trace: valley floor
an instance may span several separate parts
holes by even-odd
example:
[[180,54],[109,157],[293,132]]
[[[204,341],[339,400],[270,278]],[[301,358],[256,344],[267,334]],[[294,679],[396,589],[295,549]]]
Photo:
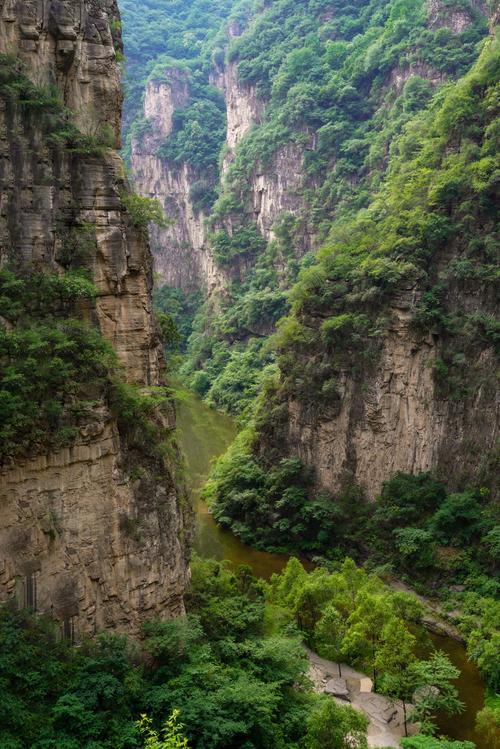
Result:
[[398,702],[394,702],[385,696],[372,692],[372,679],[345,664],[341,664],[342,679],[339,679],[339,669],[338,664],[320,657],[310,649],[306,648],[310,662],[309,675],[317,693],[323,693],[327,691],[331,680],[335,680],[337,687],[342,687],[344,682],[348,692],[345,698],[333,697],[341,704],[350,704],[361,712],[365,714],[369,721],[368,734],[368,746],[375,749],[393,747],[398,749],[400,745],[400,740],[404,735],[404,723],[402,705]]

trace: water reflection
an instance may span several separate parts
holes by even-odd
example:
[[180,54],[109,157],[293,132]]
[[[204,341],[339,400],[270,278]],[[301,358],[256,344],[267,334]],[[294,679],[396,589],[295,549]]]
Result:
[[478,711],[483,708],[485,688],[477,667],[468,659],[464,647],[458,642],[449,637],[430,634],[430,638],[434,647],[445,652],[456,667],[460,669],[460,675],[455,684],[458,690],[460,699],[465,703],[465,709],[463,713],[452,716],[441,716],[438,722],[440,729],[444,734],[463,741],[467,740],[475,743],[478,749],[491,749],[486,741],[481,739],[475,730],[475,717]]

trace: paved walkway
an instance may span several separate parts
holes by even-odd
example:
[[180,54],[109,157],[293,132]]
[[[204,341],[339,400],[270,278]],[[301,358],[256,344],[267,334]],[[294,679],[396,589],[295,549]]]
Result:
[[394,702],[386,697],[371,691],[372,683],[368,677],[345,664],[341,664],[342,679],[344,682],[340,684],[338,664],[322,658],[306,647],[310,662],[309,675],[314,685],[315,691],[320,693],[341,687],[344,683],[348,691],[348,700],[333,696],[339,704],[349,704],[365,714],[369,720],[368,735],[368,745],[373,748],[390,747],[400,749],[400,739],[404,734],[403,710],[400,701]]

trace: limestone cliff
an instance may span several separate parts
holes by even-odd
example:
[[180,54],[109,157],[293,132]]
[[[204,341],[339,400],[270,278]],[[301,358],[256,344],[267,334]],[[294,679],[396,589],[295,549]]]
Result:
[[[347,370],[339,370],[336,396],[329,404],[313,405],[309,399],[290,398],[286,403],[285,441],[288,450],[314,469],[318,489],[336,494],[342,487],[354,483],[362,487],[369,499],[375,499],[385,481],[399,471],[415,474],[430,471],[439,476],[451,488],[459,489],[468,484],[480,484],[495,490],[495,451],[498,438],[500,406],[495,374],[496,356],[493,346],[486,346],[479,350],[467,379],[470,392],[459,400],[443,397],[437,386],[434,367],[442,355],[442,341],[439,335],[419,335],[412,324],[419,292],[413,288],[400,295],[391,308],[391,322],[373,366],[367,365],[364,372],[355,374]],[[477,313],[477,295],[464,300],[471,313]],[[491,315],[495,310],[486,305],[478,308]]]
[[[148,150],[148,133],[136,142],[134,167],[141,193],[163,198],[166,208],[174,195],[183,196],[173,212],[177,224],[168,230],[175,243],[162,242],[156,253],[158,266],[173,285],[184,285],[186,276],[201,278],[211,290],[226,287],[227,293],[212,318],[204,320],[208,353],[196,351],[193,358],[206,375],[208,400],[227,407],[219,391],[232,386],[236,393],[245,389],[235,365],[229,374],[212,337],[235,363],[240,355],[239,347],[268,335],[287,308],[279,293],[295,280],[300,258],[321,245],[334,223],[367,207],[383,180],[392,152],[410,120],[429,105],[438,86],[463,75],[476,59],[478,46],[470,42],[487,34],[486,5],[480,0],[468,3],[422,0],[394,37],[393,19],[381,28],[381,15],[400,12],[388,1],[361,32],[363,13],[353,8],[345,20],[341,9],[317,11],[316,4],[278,10],[270,3],[245,20],[229,23],[223,45],[212,57],[211,83],[224,93],[227,116],[227,136],[221,156],[220,196],[209,217],[194,218],[188,197],[193,177],[186,165],[167,163],[157,157],[157,143]],[[452,476],[454,485],[492,475],[488,466],[496,434],[495,420],[483,418],[496,404],[490,371],[493,353],[489,343],[480,350],[471,371],[478,383],[459,402],[439,392],[434,374],[446,346],[438,335],[417,333],[413,321],[420,300],[427,289],[411,283],[399,291],[386,315],[377,355],[362,372],[337,363],[336,351],[313,352],[310,361],[297,355],[297,392],[306,379],[306,367],[331,370],[332,391],[305,393],[288,393],[278,405],[286,417],[261,443],[264,462],[272,449],[295,455],[314,468],[319,487],[335,493],[344,482],[353,481],[363,486],[372,498],[384,480],[397,471],[415,472],[429,470]],[[491,315],[494,311],[487,293],[471,283],[470,288],[457,285],[450,293],[451,314]],[[446,266],[461,258],[459,242],[439,258],[433,257],[427,280],[437,285]],[[176,94],[172,85],[163,117],[169,134]],[[312,303],[311,317],[316,317],[315,341],[319,341],[322,319]],[[294,15],[307,31],[302,39],[290,20]],[[316,290],[318,299],[329,298],[330,288]],[[350,311],[349,289],[338,283]],[[359,291],[360,309],[371,300]],[[256,370],[269,362],[263,358],[252,363]],[[155,86],[149,86],[146,97],[155,96]],[[466,446],[477,444],[480,456]],[[157,112],[151,103],[145,109]]]
[[[242,81],[238,74],[239,56],[224,56],[232,43],[244,37],[251,19],[230,21],[224,31],[223,51],[212,60],[209,82],[224,94],[227,119],[226,139],[221,153],[220,194],[232,194],[238,202],[237,210],[218,211],[214,221],[209,209],[197,210],[192,200],[192,190],[200,178],[199,172],[183,161],[171,161],[158,155],[161,145],[172,132],[174,112],[190,102],[189,73],[182,69],[166,68],[146,85],[143,110],[146,126],[137,131],[132,140],[132,171],[137,189],[141,194],[158,198],[174,224],[166,229],[151,228],[156,269],[160,275],[157,281],[189,290],[201,285],[210,292],[222,290],[230,278],[242,280],[253,261],[240,256],[223,267],[215,261],[210,245],[210,229],[225,230],[231,235],[241,220],[254,222],[266,242],[276,239],[274,228],[283,215],[297,218],[294,246],[296,257],[317,248],[323,235],[314,224],[310,202],[311,195],[318,188],[320,180],[305,169],[306,154],[317,149],[318,135],[313,128],[304,126],[300,135],[276,146],[271,156],[265,159],[257,157],[250,173],[235,178],[230,168],[236,162],[240,147],[246,136],[266,122],[269,101],[254,84]],[[424,78],[434,87],[443,83],[450,75],[417,54],[411,62],[396,59],[384,75],[385,82],[379,97],[392,92],[392,100],[402,94],[405,83],[412,77]],[[486,8],[481,1],[472,3],[471,9],[449,7],[438,0],[423,3],[427,30],[447,30],[458,36],[472,25],[474,14],[486,14]],[[334,23],[333,16],[326,11],[318,23]],[[354,174],[347,179],[354,185],[359,177]],[[324,30],[325,37],[332,32]]]
[[[8,458],[0,468],[0,600],[11,598],[61,620],[66,636],[108,628],[137,633],[144,618],[171,616],[183,612],[183,592],[187,576],[186,519],[182,494],[174,483],[172,464],[135,443],[123,420],[112,410],[106,393],[99,392],[91,413],[79,425],[78,435],[69,446],[48,452],[42,443],[27,455]],[[62,148],[46,137],[46,122],[26,112],[26,107],[2,99],[0,103],[0,264],[29,274],[32,270],[60,272],[60,252],[74,226],[90,227],[93,238],[89,267],[97,292],[95,304],[81,303],[79,315],[96,326],[116,350],[127,382],[149,387],[161,385],[162,352],[152,311],[152,260],[147,241],[128,216],[121,199],[128,189],[121,162],[112,148]],[[0,0],[0,52],[5,60],[20,59],[24,74],[41,90],[54,90],[62,100],[69,125],[76,126],[88,143],[105,138],[115,149],[120,144],[121,84],[116,52],[121,49],[117,6],[115,0]],[[157,416],[166,428],[174,426],[174,413],[168,409]]]
[[152,247],[155,259],[155,270],[160,274],[159,283],[190,290],[204,284],[211,288],[217,283],[217,272],[209,250],[206,245],[205,216],[202,211],[195,210],[191,196],[191,188],[197,177],[188,163],[173,164],[158,157],[158,150],[165,139],[171,134],[173,126],[173,115],[176,109],[185,105],[190,97],[185,73],[173,69],[165,71],[164,81],[153,80],[147,84],[144,100],[144,114],[148,124],[141,136],[133,138],[131,164],[136,188],[140,194],[160,200],[172,224],[164,229],[154,225],[150,227]]

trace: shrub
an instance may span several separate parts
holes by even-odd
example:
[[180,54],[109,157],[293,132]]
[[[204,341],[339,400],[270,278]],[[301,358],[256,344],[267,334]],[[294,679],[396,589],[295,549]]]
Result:
[[164,211],[158,200],[140,196],[133,193],[123,193],[121,197],[122,203],[129,215],[133,225],[143,233],[147,232],[149,223],[153,223],[162,228],[166,227],[171,223],[166,217]]

